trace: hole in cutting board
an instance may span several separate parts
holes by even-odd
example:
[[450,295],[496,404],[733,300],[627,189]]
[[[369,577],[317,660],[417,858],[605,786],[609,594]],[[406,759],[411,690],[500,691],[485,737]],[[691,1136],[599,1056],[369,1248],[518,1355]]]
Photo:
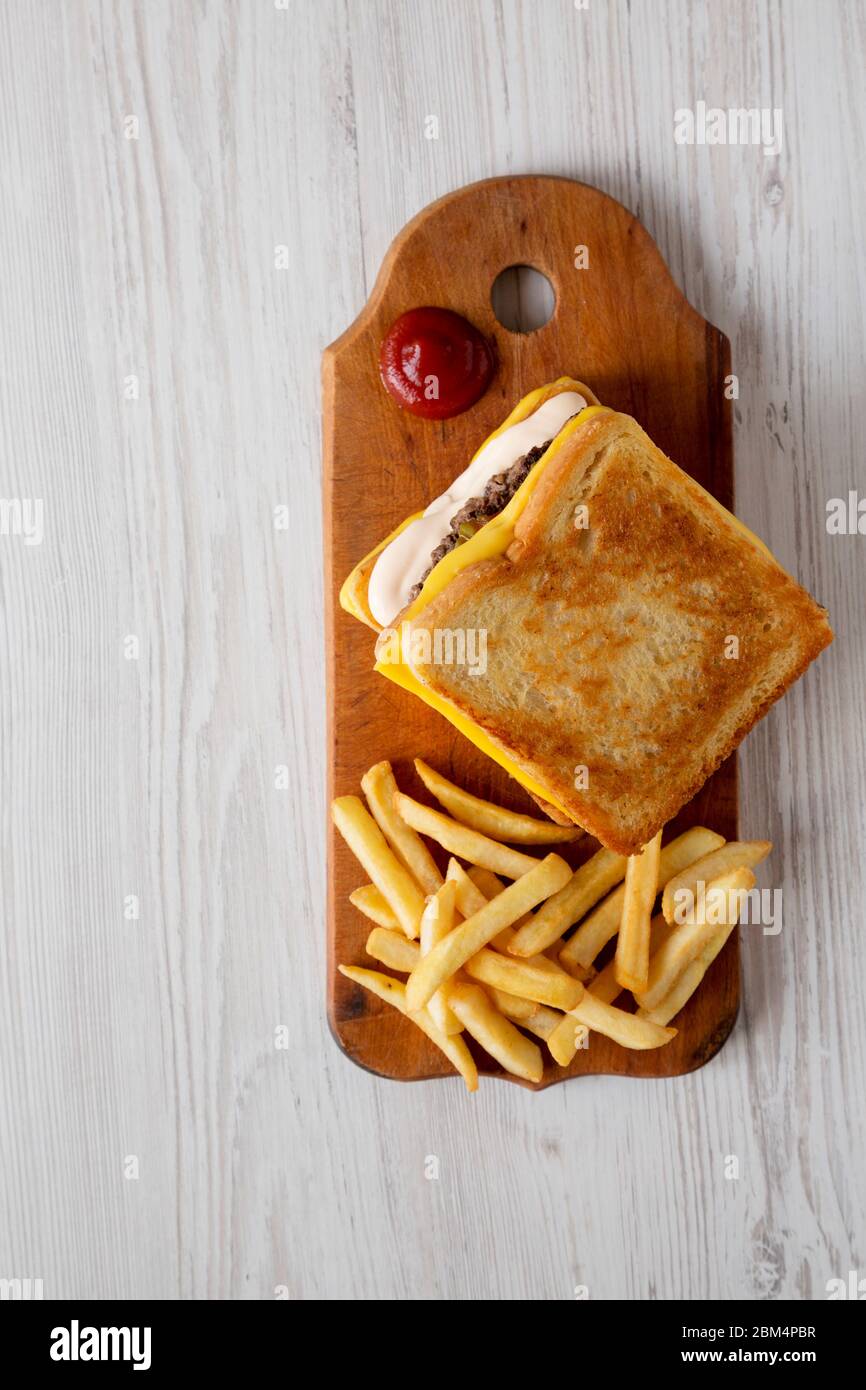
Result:
[[491,289],[491,302],[495,316],[501,325],[509,331],[517,333],[530,333],[544,326],[551,318],[555,308],[556,298],[552,283],[543,273],[529,265],[513,265],[502,270],[496,278]]

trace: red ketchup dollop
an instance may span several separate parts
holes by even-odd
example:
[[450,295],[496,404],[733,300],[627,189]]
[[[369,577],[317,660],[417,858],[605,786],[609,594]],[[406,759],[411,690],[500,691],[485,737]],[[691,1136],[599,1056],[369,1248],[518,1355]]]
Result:
[[385,388],[399,406],[422,418],[442,419],[454,416],[466,410],[478,400],[487,388],[495,370],[494,346],[468,320],[453,311],[435,307],[422,307],[407,311],[395,321],[380,346],[380,373]]

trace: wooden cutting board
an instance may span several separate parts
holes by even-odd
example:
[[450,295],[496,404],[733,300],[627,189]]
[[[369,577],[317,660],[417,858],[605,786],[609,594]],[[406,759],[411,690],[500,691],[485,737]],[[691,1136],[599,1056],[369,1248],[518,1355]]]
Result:
[[[633,415],[662,449],[729,508],[733,507],[731,411],[723,386],[731,365],[728,339],[694,310],[680,293],[647,231],[625,208],[595,188],[553,176],[494,178],[457,190],[427,207],[402,230],[388,251],[369,301],[355,323],[323,353],[324,469],[329,796],[360,792],[360,777],[375,760],[390,759],[401,788],[430,802],[413,769],[415,755],[479,795],[537,815],[537,809],[517,784],[432,711],[373,671],[374,634],[339,608],[339,586],[355,564],[409,514],[423,509],[465,466],[478,446],[527,392],[563,374],[586,381],[603,403]],[[453,1074],[445,1058],[410,1021],[337,973],[338,962],[375,966],[363,949],[371,925],[348,901],[348,893],[365,881],[364,873],[329,822],[328,999],[330,1028],[353,1062],[385,1077],[412,1080]],[[378,346],[393,321],[407,309],[427,305],[453,308],[496,341],[500,368],[485,396],[464,414],[442,422],[422,421],[398,409],[379,383]],[[671,1044],[650,1052],[627,1051],[595,1033],[567,1070],[556,1066],[547,1052],[543,1086],[572,1076],[607,1073],[635,1076],[671,1076],[691,1071],[714,1057],[734,1026],[739,1002],[739,950],[736,931],[676,1023],[680,1032]],[[510,333],[497,322],[490,303],[491,286],[503,268],[529,264],[549,277],[557,302],[550,322],[531,334]],[[664,839],[694,824],[705,824],[730,839],[737,836],[737,760],[730,758],[671,826]],[[479,1049],[476,1054],[483,1072],[504,1075]],[[576,247],[588,248],[588,268],[575,268]],[[573,858],[576,863],[598,847],[588,839]]]

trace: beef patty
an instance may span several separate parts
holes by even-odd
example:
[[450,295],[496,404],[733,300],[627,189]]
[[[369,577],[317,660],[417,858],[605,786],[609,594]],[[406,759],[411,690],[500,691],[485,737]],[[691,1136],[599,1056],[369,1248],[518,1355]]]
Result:
[[533,468],[553,441],[549,441],[528,451],[509,468],[493,476],[486,485],[483,496],[470,498],[450,521],[450,529],[431,554],[430,562],[419,580],[410,590],[409,601],[414,601],[427,578],[440,560],[458,546],[468,540],[490,520],[503,511]]

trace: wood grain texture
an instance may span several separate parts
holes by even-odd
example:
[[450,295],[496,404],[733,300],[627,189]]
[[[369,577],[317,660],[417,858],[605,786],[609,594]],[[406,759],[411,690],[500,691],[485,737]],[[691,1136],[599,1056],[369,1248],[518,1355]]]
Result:
[[[585,381],[604,404],[637,416],[657,443],[727,506],[732,506],[731,405],[724,391],[731,365],[729,343],[686,303],[645,230],[627,210],[596,189],[562,178],[527,176],[485,180],[447,195],[414,217],[389,248],[367,306],[323,358],[324,476],[330,795],[355,794],[370,763],[388,758],[399,771],[401,787],[434,804],[411,767],[415,755],[479,795],[530,813],[537,809],[512,779],[418,700],[394,688],[372,669],[374,636],[339,608],[338,591],[351,569],[399,524],[442,492],[523,395],[565,374]],[[447,1059],[417,1028],[336,970],[339,963],[375,966],[364,950],[370,924],[347,899],[366,876],[334,827],[330,827],[328,1008],[335,1037],[357,1065],[395,1079],[414,1080],[453,1074]],[[393,321],[408,308],[439,304],[463,314],[495,344],[498,367],[489,389],[475,406],[450,420],[428,423],[397,409],[382,388],[376,370],[378,347]],[[738,938],[735,931],[702,988],[677,1019],[677,1037],[663,1048],[637,1053],[595,1034],[565,1070],[545,1050],[542,1087],[577,1076],[608,1074],[650,1077],[680,1075],[710,1061],[731,1032],[739,1006]],[[508,266],[530,264],[548,277],[556,297],[551,320],[530,335],[504,331],[490,303],[493,283]],[[737,835],[736,759],[732,757],[670,825],[669,837],[699,822],[734,840]],[[483,1072],[516,1081],[482,1052]],[[599,847],[591,838],[580,846],[581,861]],[[589,265],[574,266],[577,247]]]
[[[295,1298],[570,1299],[582,1284],[592,1297],[822,1298],[828,1278],[866,1270],[866,1021],[864,538],[826,535],[825,501],[864,486],[864,189],[866,14],[863,4],[592,0],[586,13],[564,0],[436,0],[295,0],[283,11],[266,0],[8,0],[0,7],[1,493],[46,499],[43,545],[0,536],[3,941],[0,964],[0,1277],[43,1277],[46,1295],[270,1298],[281,1285]],[[402,1088],[358,1071],[332,1043],[325,1017],[325,684],[322,641],[320,353],[362,309],[391,238],[425,204],[475,179],[520,172],[568,175],[604,189],[641,219],[691,304],[729,337],[740,388],[734,420],[738,512],[832,613],[836,644],[745,743],[740,758],[742,831],[777,843],[758,881],[784,890],[781,934],[743,933],[743,1002],[737,1029],[717,1059],[692,1076],[641,1084],[600,1077],[537,1094],[489,1084],[469,1103],[457,1081]],[[783,150],[675,145],[672,112],[702,99],[721,106],[771,105],[784,111]],[[291,505],[292,531],[274,531],[272,508]],[[139,922],[123,919],[124,896],[140,895]],[[123,379],[140,374],[140,400],[124,400]],[[139,661],[123,660],[128,633],[141,638]],[[125,115],[140,117],[139,141],[124,139]],[[123,1178],[125,1155],[139,1155],[139,1180]],[[289,270],[275,270],[274,246],[290,247]],[[424,138],[426,115],[439,114],[439,140]]]

